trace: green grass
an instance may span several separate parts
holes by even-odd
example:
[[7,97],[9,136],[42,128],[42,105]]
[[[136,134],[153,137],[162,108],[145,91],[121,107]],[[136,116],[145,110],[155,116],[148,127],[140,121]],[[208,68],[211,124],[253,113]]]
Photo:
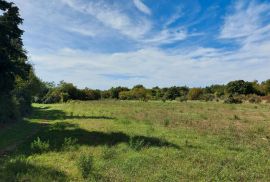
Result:
[[[0,130],[0,149],[19,143],[17,149],[13,152],[0,158],[0,181],[112,181],[270,181],[270,105],[264,104],[252,104],[230,105],[213,102],[190,102],[186,103],[174,102],[98,101],[92,102],[73,102],[65,104],[42,105],[34,104],[35,110],[32,116],[24,121]],[[39,151],[33,150],[33,146]],[[82,156],[90,156],[84,159]]]

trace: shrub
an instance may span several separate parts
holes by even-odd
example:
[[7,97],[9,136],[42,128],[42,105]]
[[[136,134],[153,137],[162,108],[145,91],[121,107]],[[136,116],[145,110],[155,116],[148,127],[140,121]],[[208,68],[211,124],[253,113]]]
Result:
[[201,99],[201,97],[203,93],[203,89],[199,88],[193,88],[189,91],[188,95],[188,99],[191,100],[197,100]]
[[93,168],[93,157],[91,155],[87,154],[82,154],[79,158],[77,162],[77,166],[79,170],[80,171],[82,176],[84,179],[88,178],[91,173],[91,171]]
[[188,99],[187,96],[180,96],[182,97],[177,97],[176,100],[180,102],[187,102]]
[[32,142],[31,145],[31,150],[35,153],[40,153],[49,151],[50,146],[49,141],[42,141],[38,136],[37,139]]
[[261,103],[262,101],[261,97],[256,95],[251,95],[248,100],[250,103]]
[[164,121],[164,125],[165,127],[169,126],[170,122],[170,121],[167,117]]
[[225,102],[223,103],[230,104],[241,104],[242,102],[242,101],[240,97],[232,96],[231,95],[223,101]]
[[69,137],[70,138],[64,138],[64,143],[62,144],[62,148],[65,150],[69,150],[73,148],[77,148],[77,145],[78,139]]
[[202,97],[202,99],[206,101],[206,102],[209,101],[213,101],[215,99],[215,95],[213,94],[204,94]]

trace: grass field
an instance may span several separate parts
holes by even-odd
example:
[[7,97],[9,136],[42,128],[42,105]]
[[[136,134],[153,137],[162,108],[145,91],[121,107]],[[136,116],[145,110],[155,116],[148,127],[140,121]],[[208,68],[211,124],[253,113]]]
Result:
[[185,103],[175,102],[104,101],[82,102],[75,101],[65,104],[44,105],[34,104],[35,109],[32,116],[19,123],[0,129],[0,149],[1,153],[0,162],[0,181],[6,181],[98,181],[270,181],[270,104],[252,104],[230,105],[217,102],[189,102]]

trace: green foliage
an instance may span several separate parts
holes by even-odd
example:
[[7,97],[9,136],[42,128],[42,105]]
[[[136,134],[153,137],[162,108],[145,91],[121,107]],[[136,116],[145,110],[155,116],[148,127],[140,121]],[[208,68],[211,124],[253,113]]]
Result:
[[0,122],[8,122],[16,120],[20,117],[30,113],[31,109],[31,103],[32,97],[36,89],[36,78],[34,74],[30,64],[27,63],[27,59],[26,52],[23,48],[22,36],[23,32],[19,27],[23,21],[20,17],[19,10],[13,3],[9,3],[3,0],[0,0],[0,10],[4,12],[0,16],[0,82],[0,107],[2,111],[0,111]]
[[265,94],[265,95],[269,95],[270,93],[270,79],[267,80],[263,82],[262,82],[261,86],[263,91]]
[[119,93],[119,99],[124,100],[148,100],[150,97],[150,93],[148,93],[146,89],[143,86],[142,88],[139,84],[139,86],[135,86],[132,90],[128,91],[123,91]]
[[70,137],[65,137],[64,139],[64,143],[62,145],[62,149],[67,150],[76,149],[77,147],[77,145],[78,139]]
[[234,94],[232,95],[238,94],[242,94],[246,95],[249,94],[253,94],[257,92],[255,90],[252,83],[250,82],[246,82],[242,80],[236,80],[238,81],[233,81],[228,83],[226,87],[226,92],[229,94]]
[[180,102],[187,102],[188,98],[187,96],[180,96],[182,97],[177,97],[176,100]]
[[31,148],[32,152],[37,153],[41,153],[49,151],[50,146],[49,141],[42,141],[38,136],[37,139],[32,142],[31,144]]
[[[231,95],[235,97],[239,100],[248,101],[251,94],[258,96],[255,102],[260,101],[259,96],[263,95],[266,93],[265,89],[268,82],[262,82],[261,84],[256,81],[252,82],[246,82],[241,80],[239,81],[234,81],[227,84],[229,85],[212,85],[208,87],[202,88],[196,88],[180,87],[172,86],[174,87],[165,88],[153,87],[152,89],[148,89],[141,85],[137,85],[130,89],[124,87],[120,87],[112,88],[108,90],[95,90],[87,88],[83,89],[79,89],[72,84],[63,81],[55,87],[54,84],[50,83],[41,82],[40,87],[40,93],[34,96],[35,100],[42,103],[51,103],[66,102],[70,100],[92,100],[109,99],[132,100],[140,100],[144,101],[153,100],[161,100],[165,102],[167,100],[176,100],[182,102],[189,100],[219,101],[226,99],[226,103],[234,102],[227,98]],[[253,102],[251,98],[250,102]]]
[[109,160],[115,157],[116,156],[116,152],[114,148],[112,147],[105,146],[105,147],[102,153],[102,158],[106,160]]
[[203,94],[203,89],[199,88],[193,88],[189,91],[188,96],[189,100],[200,100]]
[[134,150],[138,151],[142,149],[145,145],[145,141],[143,139],[139,139],[132,137],[130,137],[129,142],[129,147]]
[[165,120],[164,118],[164,125],[165,127],[169,126],[170,122],[171,123],[170,119],[166,118]]
[[84,179],[87,179],[91,173],[93,169],[93,157],[91,155],[87,154],[81,154],[78,159],[77,162],[77,166],[79,170],[81,173],[81,174]]

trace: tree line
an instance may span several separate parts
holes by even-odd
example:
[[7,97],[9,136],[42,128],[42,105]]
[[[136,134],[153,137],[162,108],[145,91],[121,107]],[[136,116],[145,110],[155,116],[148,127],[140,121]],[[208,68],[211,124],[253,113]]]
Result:
[[140,100],[144,101],[153,100],[160,100],[164,101],[169,100],[175,100],[183,102],[189,100],[198,100],[211,101],[215,100],[217,101],[221,100],[227,103],[240,103],[246,100],[250,102],[259,102],[263,99],[267,100],[270,93],[270,79],[260,83],[257,81],[250,82],[241,80],[232,81],[225,85],[213,85],[201,88],[190,88],[186,86],[177,87],[177,86],[161,88],[157,87],[150,88],[146,88],[142,85],[137,85],[132,88],[122,87],[113,87],[107,90],[90,89],[88,88],[80,89],[71,83],[67,83],[62,81],[58,84],[51,83],[45,82],[41,82],[41,92],[33,97],[33,102],[44,103],[51,103],[66,102],[70,100],[94,100],[107,99],[130,100]]

